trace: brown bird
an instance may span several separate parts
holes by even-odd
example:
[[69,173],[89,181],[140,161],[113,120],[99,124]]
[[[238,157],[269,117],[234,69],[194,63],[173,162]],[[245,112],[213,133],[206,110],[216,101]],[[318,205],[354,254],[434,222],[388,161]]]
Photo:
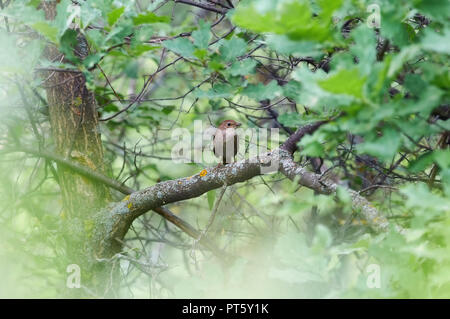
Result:
[[214,135],[213,142],[213,151],[216,157],[222,158],[223,164],[231,163],[233,159],[236,155],[238,151],[238,136],[236,133],[236,128],[242,125],[234,120],[224,120],[219,126]]

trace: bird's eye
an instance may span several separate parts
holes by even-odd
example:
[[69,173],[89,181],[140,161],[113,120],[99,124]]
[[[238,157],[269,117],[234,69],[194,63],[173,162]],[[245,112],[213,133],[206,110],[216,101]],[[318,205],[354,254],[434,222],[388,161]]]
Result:
[[227,126],[231,126],[231,123],[227,123]]

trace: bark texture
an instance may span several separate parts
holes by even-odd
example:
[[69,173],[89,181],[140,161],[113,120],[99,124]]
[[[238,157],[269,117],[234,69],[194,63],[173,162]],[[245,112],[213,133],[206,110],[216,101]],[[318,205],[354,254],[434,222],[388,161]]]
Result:
[[[104,173],[104,166],[102,144],[99,128],[97,107],[94,95],[87,89],[85,78],[81,72],[62,70],[58,71],[45,71],[41,74],[47,97],[52,136],[56,153],[66,159],[79,164],[96,172]],[[91,249],[97,245],[92,245],[93,215],[111,200],[109,188],[104,184],[81,175],[63,165],[58,164],[58,178],[63,200],[63,231],[66,241],[67,262],[81,266],[82,284],[96,295],[104,295],[105,286],[103,273],[109,272],[96,259],[101,258],[110,258],[115,252],[102,250],[103,254],[99,254]],[[45,51],[45,55],[48,60],[65,62],[64,56],[54,45],[49,45]],[[48,19],[55,19],[57,1],[43,1],[41,5]],[[87,44],[83,37],[78,37],[78,43],[74,50],[75,55],[82,59],[89,54]]]

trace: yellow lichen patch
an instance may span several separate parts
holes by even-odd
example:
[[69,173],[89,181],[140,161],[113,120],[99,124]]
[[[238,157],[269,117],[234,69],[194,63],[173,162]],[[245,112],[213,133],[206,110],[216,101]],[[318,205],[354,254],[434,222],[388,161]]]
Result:
[[130,197],[130,195],[126,195],[128,196],[124,197],[122,201],[128,201]]
[[208,170],[204,169],[198,174],[202,177],[203,177],[207,175],[207,171]]
[[79,106],[81,105],[83,101],[82,101],[81,97],[76,97],[73,101],[73,105],[75,106]]
[[96,171],[96,167],[92,160],[86,155],[81,152],[77,151],[78,150],[73,150],[70,154],[71,158],[76,161],[85,166],[87,166],[92,169]]
[[86,233],[87,233],[89,237],[90,236],[92,231],[94,227],[94,222],[91,220],[85,220],[84,223],[84,229]]
[[130,209],[132,208],[132,204],[130,201],[127,206],[129,210]]

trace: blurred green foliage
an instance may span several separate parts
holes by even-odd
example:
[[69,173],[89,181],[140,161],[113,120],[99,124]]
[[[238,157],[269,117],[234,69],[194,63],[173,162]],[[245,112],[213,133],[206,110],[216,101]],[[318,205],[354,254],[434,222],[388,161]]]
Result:
[[[65,289],[64,230],[59,226],[64,215],[58,185],[51,173],[54,163],[5,151],[23,144],[51,148],[50,125],[45,111],[45,80],[37,74],[38,67],[82,70],[89,88],[95,92],[101,119],[108,118],[123,108],[150,83],[141,101],[100,126],[111,177],[125,182],[126,175],[134,177],[127,183],[138,190],[160,181],[194,174],[205,166],[170,163],[170,134],[175,126],[193,130],[194,119],[219,121],[227,117],[239,119],[249,127],[271,125],[264,110],[257,110],[260,100],[278,101],[287,97],[294,107],[279,107],[278,123],[292,129],[314,121],[333,118],[331,122],[300,141],[301,157],[322,157],[345,184],[362,193],[395,224],[405,227],[405,232],[371,233],[353,208],[345,188],[339,189],[337,199],[301,188],[275,174],[233,186],[224,198],[216,221],[208,233],[236,259],[228,269],[196,248],[192,240],[180,232],[168,234],[165,222],[148,212],[129,232],[124,250],[120,256],[124,297],[286,297],[332,297],[449,298],[450,292],[450,153],[448,145],[450,121],[432,113],[439,107],[449,105],[449,78],[448,57],[450,53],[449,2],[445,0],[422,1],[354,0],[328,1],[287,0],[234,1],[222,24],[217,22],[220,15],[169,1],[115,1],[111,0],[61,1],[54,21],[46,20],[37,0],[13,1],[0,12],[0,117],[0,235],[0,271],[5,282],[0,286],[0,297],[59,297]],[[216,200],[215,191],[198,198],[168,207],[194,225],[205,225]],[[43,51],[48,41],[56,45],[66,58],[65,62],[44,60]],[[18,82],[32,105],[32,121],[37,122],[44,144],[34,135]],[[381,172],[387,176],[382,187],[366,193],[365,179]],[[380,288],[368,288],[368,265],[379,265],[381,280]],[[380,28],[373,28],[366,23],[370,3],[380,6]],[[73,53],[80,33],[86,38],[90,54],[83,60]],[[258,78],[265,67],[277,75],[262,80]],[[348,136],[358,136],[360,142],[350,145]],[[360,165],[367,157],[374,166],[369,168]],[[166,72],[153,76],[164,65],[169,65]],[[139,151],[151,155],[133,158]],[[121,145],[126,145],[128,153],[125,157]],[[149,238],[141,239],[139,234],[146,233]],[[250,111],[237,105],[251,106]]]

